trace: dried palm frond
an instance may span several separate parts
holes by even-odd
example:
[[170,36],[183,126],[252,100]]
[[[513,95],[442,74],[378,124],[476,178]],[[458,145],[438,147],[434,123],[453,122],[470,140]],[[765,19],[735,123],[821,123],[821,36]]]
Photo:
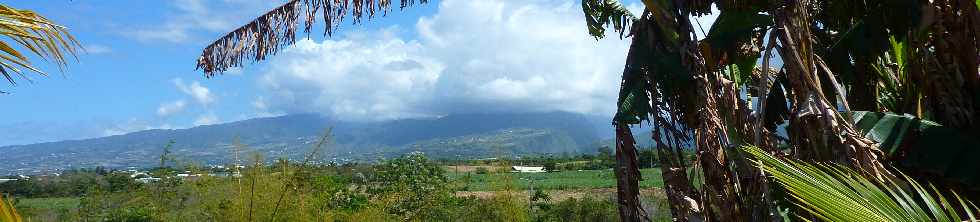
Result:
[[32,11],[13,8],[0,3],[0,34],[9,38],[12,42],[0,41],[0,73],[12,86],[17,84],[12,74],[16,74],[26,80],[31,81],[30,77],[26,75],[25,71],[34,72],[43,76],[48,74],[32,65],[27,56],[14,47],[20,47],[27,50],[32,54],[48,61],[55,63],[62,72],[67,66],[67,56],[76,57],[76,48],[81,48],[80,44],[73,36],[69,34],[66,27],[58,25],[52,21]]
[[[206,77],[212,77],[217,73],[221,73],[232,67],[241,67],[245,61],[255,62],[265,60],[267,56],[275,54],[283,48],[295,43],[298,24],[302,18],[304,26],[303,32],[310,33],[318,15],[322,17],[325,26],[324,35],[330,37],[349,12],[355,25],[360,23],[363,17],[373,18],[378,11],[384,15],[391,10],[391,4],[393,0],[292,0],[260,16],[251,22],[238,28],[215,41],[206,47],[197,61],[197,69],[203,70]],[[416,1],[424,5],[429,0],[400,0],[400,8],[415,5]]]

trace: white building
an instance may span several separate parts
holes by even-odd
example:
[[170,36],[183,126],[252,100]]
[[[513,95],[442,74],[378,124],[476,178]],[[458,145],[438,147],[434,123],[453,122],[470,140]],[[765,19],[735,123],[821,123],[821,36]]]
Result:
[[519,173],[541,173],[546,172],[543,167],[520,166],[519,166],[512,166],[512,172]]
[[161,178],[148,177],[144,177],[142,178],[138,178],[134,180],[138,182],[145,183],[157,182],[161,181]]

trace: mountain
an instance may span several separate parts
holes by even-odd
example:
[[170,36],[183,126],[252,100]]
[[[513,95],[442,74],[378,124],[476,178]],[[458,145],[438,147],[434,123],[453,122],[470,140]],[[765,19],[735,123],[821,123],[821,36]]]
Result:
[[[596,142],[605,137],[608,126],[601,124],[605,118],[562,112],[542,113],[455,114],[437,118],[409,119],[375,122],[356,122],[339,120],[314,114],[294,114],[276,117],[258,118],[221,124],[200,126],[186,129],[156,129],[98,138],[0,147],[3,161],[0,161],[0,173],[34,173],[63,169],[102,166],[113,168],[154,166],[159,164],[159,155],[170,140],[175,141],[171,149],[180,162],[191,163],[225,164],[235,160],[235,140],[247,147],[244,152],[257,151],[269,159],[283,157],[300,160],[321,137],[327,128],[332,128],[332,142],[321,150],[322,157],[337,161],[369,161],[420,150],[436,158],[453,158],[457,156],[472,158],[553,153],[594,152]],[[243,158],[248,154],[240,152],[239,156]]]

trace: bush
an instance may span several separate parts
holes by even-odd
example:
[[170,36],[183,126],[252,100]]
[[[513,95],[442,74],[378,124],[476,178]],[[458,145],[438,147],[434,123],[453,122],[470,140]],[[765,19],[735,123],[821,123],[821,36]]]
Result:
[[477,167],[475,170],[476,174],[486,174],[490,171],[485,167]]
[[440,206],[453,196],[448,186],[448,179],[443,168],[435,163],[430,161],[422,153],[411,153],[411,154],[383,162],[375,166],[375,177],[370,192],[375,199],[384,200],[383,204],[389,213],[400,216],[405,220],[426,220],[442,213],[446,210]]
[[567,222],[579,221],[583,222],[590,221],[619,221],[618,210],[616,204],[613,200],[598,200],[589,198],[579,199],[572,198],[551,204],[539,204],[540,211],[535,221],[549,222],[554,221],[569,221]]
[[145,208],[141,207],[128,207],[111,212],[107,221],[112,222],[147,222],[154,221],[151,216],[151,211]]

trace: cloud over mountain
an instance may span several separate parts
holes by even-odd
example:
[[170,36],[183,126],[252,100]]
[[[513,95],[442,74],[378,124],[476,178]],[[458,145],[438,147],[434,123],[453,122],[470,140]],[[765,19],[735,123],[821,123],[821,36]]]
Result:
[[511,112],[560,110],[580,113],[609,114],[615,111],[615,98],[629,41],[613,37],[597,41],[587,34],[581,8],[572,1],[489,1],[440,0],[436,14],[418,18],[413,31],[396,27],[367,31],[356,31],[324,41],[303,40],[271,59],[259,80],[261,86],[267,93],[262,105],[271,111],[296,112],[319,112],[342,118],[372,120],[441,115],[456,113],[504,111]]

